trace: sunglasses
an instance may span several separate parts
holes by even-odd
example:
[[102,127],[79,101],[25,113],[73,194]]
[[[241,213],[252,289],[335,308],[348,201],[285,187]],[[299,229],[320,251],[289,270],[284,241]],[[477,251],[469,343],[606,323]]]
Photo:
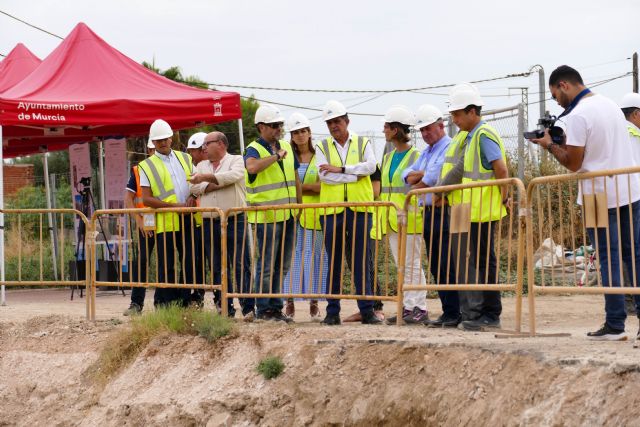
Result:
[[282,127],[283,125],[283,123],[282,122],[278,122],[276,123],[265,123],[265,125],[273,129],[278,129]]

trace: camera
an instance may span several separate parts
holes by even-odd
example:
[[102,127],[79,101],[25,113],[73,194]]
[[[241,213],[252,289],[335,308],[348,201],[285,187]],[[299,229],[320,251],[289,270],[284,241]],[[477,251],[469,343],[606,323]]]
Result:
[[82,186],[82,189],[78,189],[77,191],[82,194],[83,193],[92,191],[91,190],[91,177],[82,177],[78,182],[78,186]]
[[539,119],[538,124],[541,128],[533,131],[524,132],[523,136],[527,139],[538,139],[544,137],[544,129],[548,129],[553,143],[558,144],[563,144],[565,141],[565,137],[563,129],[555,125],[557,120],[556,116],[554,116],[547,114]]

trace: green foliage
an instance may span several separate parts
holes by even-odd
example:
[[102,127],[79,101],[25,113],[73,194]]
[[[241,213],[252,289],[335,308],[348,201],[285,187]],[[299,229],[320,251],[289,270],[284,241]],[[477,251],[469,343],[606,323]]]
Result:
[[229,335],[232,331],[234,326],[232,321],[228,318],[217,314],[211,311],[194,311],[192,314],[192,321],[191,325],[194,330],[197,331],[198,335],[204,338],[209,342],[213,342],[222,337]]
[[261,360],[258,365],[256,369],[258,373],[262,374],[264,378],[268,380],[274,378],[278,377],[284,370],[285,366],[280,357],[276,356],[270,356]]

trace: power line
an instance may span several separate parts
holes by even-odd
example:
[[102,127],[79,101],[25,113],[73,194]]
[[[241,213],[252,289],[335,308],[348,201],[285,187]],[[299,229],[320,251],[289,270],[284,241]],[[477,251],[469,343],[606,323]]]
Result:
[[[331,93],[386,93],[413,92],[417,91],[442,88],[453,87],[456,83],[438,85],[415,88],[406,88],[386,90],[356,90],[334,89],[313,89],[267,87],[243,85],[212,83],[205,83],[209,86],[216,87],[225,87],[242,89],[263,90],[277,91],[300,92]],[[509,74],[504,76],[490,78],[471,81],[470,83],[481,83],[520,77],[527,77],[531,75],[531,71],[522,73]]]
[[30,23],[10,14],[4,11],[0,10],[0,13],[7,16],[28,26],[55,37],[61,40],[64,38],[60,36]]

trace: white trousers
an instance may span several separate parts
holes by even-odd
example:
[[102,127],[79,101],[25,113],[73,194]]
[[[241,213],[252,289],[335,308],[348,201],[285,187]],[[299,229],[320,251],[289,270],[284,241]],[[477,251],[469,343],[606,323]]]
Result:
[[[404,283],[414,285],[418,284],[421,285],[426,285],[425,275],[421,263],[421,252],[423,239],[421,234],[407,234],[406,241],[406,250],[404,274]],[[411,310],[415,307],[427,311],[426,300],[426,291],[404,291],[403,302],[404,308]],[[388,228],[389,243],[396,265],[398,265],[398,248],[399,234]]]

